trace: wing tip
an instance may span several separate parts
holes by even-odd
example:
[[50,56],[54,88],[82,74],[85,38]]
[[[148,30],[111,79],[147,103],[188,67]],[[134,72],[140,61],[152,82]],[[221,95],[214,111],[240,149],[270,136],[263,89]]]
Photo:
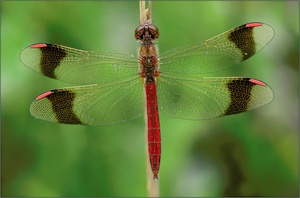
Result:
[[275,34],[275,29],[274,31],[273,27],[266,23],[262,22],[249,22],[251,23],[244,24],[244,27],[248,28],[252,28],[261,27],[267,28],[270,33],[272,34],[274,35],[272,35],[270,40],[272,40]]

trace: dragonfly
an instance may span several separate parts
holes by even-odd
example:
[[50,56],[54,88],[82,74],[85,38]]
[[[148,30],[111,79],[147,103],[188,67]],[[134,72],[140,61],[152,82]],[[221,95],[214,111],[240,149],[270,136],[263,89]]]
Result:
[[23,50],[20,55],[20,60],[31,69],[45,76],[67,82],[77,84],[77,86],[49,90],[37,96],[30,107],[30,112],[35,118],[58,123],[97,126],[113,125],[138,118],[145,113],[148,133],[148,152],[154,179],[158,179],[161,155],[161,140],[159,111],[170,117],[191,120],[210,119],[239,113],[258,108],[271,102],[273,98],[273,93],[270,87],[264,82],[254,78],[234,77],[205,77],[204,74],[225,70],[251,57],[267,45],[274,36],[274,29],[267,24],[260,22],[252,22],[234,28],[204,41],[170,50],[158,55],[156,42],[159,36],[159,31],[157,27],[151,24],[144,24],[136,27],[134,35],[141,45],[137,57],[115,53],[86,51],[55,44],[41,43],[33,44]]

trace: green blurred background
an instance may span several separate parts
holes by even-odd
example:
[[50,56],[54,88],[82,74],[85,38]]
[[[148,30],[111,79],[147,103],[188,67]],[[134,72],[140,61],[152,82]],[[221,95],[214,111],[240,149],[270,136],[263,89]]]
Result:
[[[33,43],[43,42],[60,44],[87,50],[114,52],[128,54],[136,54],[138,45],[134,38],[133,33],[139,22],[139,5],[137,1],[126,2],[115,2],[47,1],[41,2],[1,1],[1,117],[2,147],[1,170],[2,196],[130,196],[147,196],[146,183],[146,166],[143,118],[118,125],[106,127],[88,127],[57,124],[34,119],[29,112],[30,103],[40,92],[71,85],[41,76],[25,67],[19,60],[19,55],[22,49]],[[214,76],[239,76],[256,78],[268,83],[274,92],[274,100],[268,105],[257,110],[237,115],[212,120],[194,121],[174,119],[161,115],[162,147],[162,158],[159,179],[161,196],[298,196],[298,160],[299,149],[298,137],[299,103],[298,99],[299,7],[299,2],[295,1],[210,2],[200,1],[155,2],[153,4],[153,22],[160,29],[159,50],[163,52],[176,47],[207,39],[236,26],[250,22],[260,21],[270,24],[275,30],[275,37],[271,43],[257,55],[238,66],[226,71],[214,74]]]

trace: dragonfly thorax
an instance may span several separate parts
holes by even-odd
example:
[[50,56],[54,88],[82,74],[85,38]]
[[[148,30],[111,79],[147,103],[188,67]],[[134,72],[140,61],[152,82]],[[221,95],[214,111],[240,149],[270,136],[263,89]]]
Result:
[[152,81],[151,82],[155,81],[153,77],[157,77],[159,73],[158,68],[158,59],[157,50],[155,46],[155,45],[152,44],[152,42],[148,43],[143,42],[140,48],[139,54],[140,64],[140,74],[142,78],[146,78],[147,83],[148,82]]

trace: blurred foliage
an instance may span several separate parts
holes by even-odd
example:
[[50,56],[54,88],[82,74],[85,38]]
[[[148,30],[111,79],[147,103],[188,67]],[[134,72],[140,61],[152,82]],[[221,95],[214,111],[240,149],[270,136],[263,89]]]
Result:
[[[33,43],[43,42],[60,44],[87,50],[115,52],[127,54],[136,54],[138,44],[134,41],[133,33],[139,22],[139,6],[137,1],[126,2],[68,1],[64,2],[54,1],[1,1],[1,118],[2,152],[1,171],[2,196],[129,196],[146,196],[146,167],[143,118],[118,125],[105,127],[92,127],[64,125],[37,120],[30,116],[29,107],[35,96],[44,91],[71,85],[44,77],[29,70],[19,60],[20,50]],[[299,152],[298,137],[299,103],[298,99],[299,33],[299,1],[214,1],[210,2],[198,1],[185,2],[153,1],[153,20],[160,30],[159,48],[161,52],[180,46],[207,39],[231,28],[248,22],[261,21],[270,24],[275,30],[275,37],[271,43],[257,55],[231,70],[213,74],[217,76],[241,76],[257,78],[269,84],[273,89],[275,98],[269,105],[251,112],[212,120],[194,121],[179,120],[161,116],[162,146],[162,155],[160,175],[160,190],[162,196],[298,196],[298,160]]]

